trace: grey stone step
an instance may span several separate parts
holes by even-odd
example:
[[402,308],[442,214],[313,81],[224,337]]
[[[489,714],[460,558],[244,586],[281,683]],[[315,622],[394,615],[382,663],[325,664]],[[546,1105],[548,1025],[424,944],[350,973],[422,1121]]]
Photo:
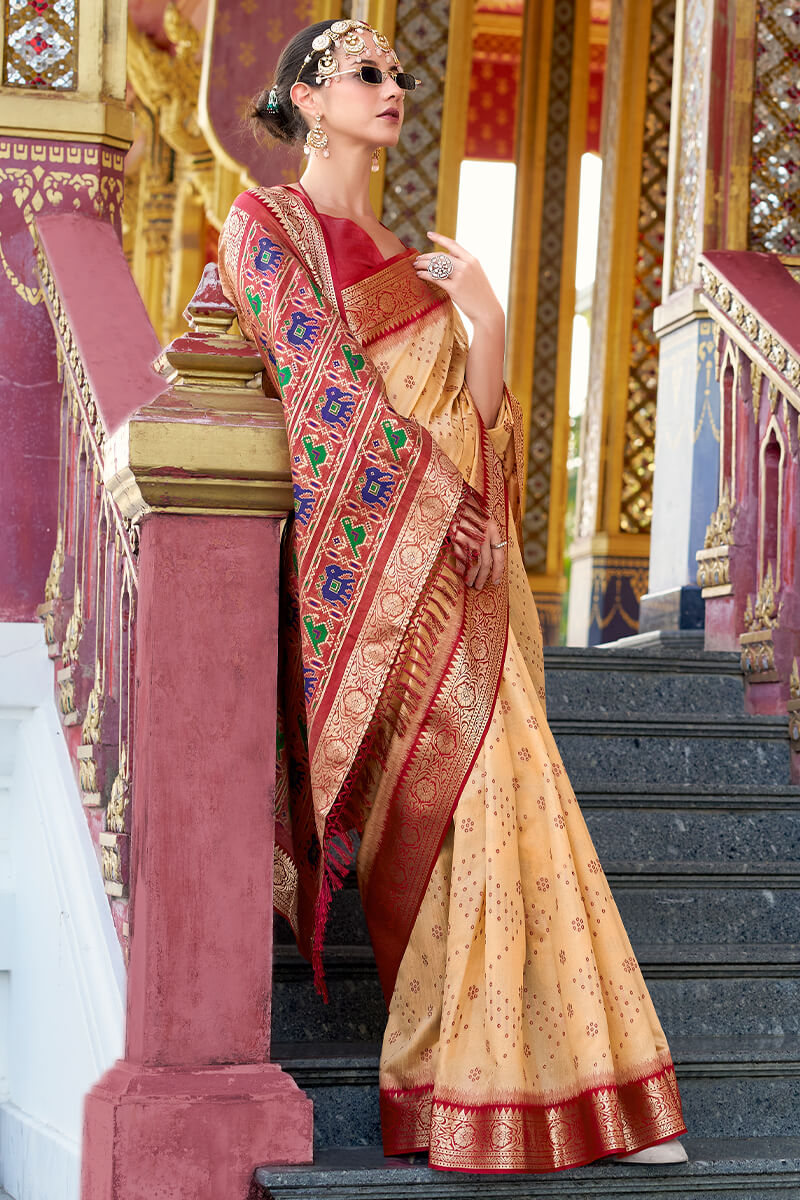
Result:
[[[697,1137],[787,1136],[795,1132],[800,1080],[800,1042],[795,1038],[742,1037],[731,1039],[673,1037],[671,1049],[676,1066],[687,1129]],[[298,1046],[275,1044],[272,1056],[314,1100],[315,1146],[381,1144],[378,1096],[378,1069],[379,1047],[366,1044],[333,1044],[323,1048],[304,1044]]]
[[788,860],[795,871],[800,875],[800,792],[796,809],[782,812],[700,811],[683,808],[633,810],[629,807],[619,809],[587,810],[584,815],[601,862],[608,871],[619,869],[619,865],[632,861],[644,865],[667,862],[677,870],[684,870],[687,864],[712,863],[736,864],[756,870],[776,870]]
[[740,654],[735,651],[705,651],[703,631],[662,631],[643,635],[636,635],[599,646],[589,647],[559,646],[544,646],[545,666],[552,662],[574,663],[578,667],[585,663],[604,659],[623,660],[629,657],[657,661],[661,659],[668,661],[674,668],[691,670],[694,662],[705,664],[718,664],[718,670],[740,671]]
[[[787,944],[672,944],[635,947],[658,1014],[669,1037],[680,1035],[800,1035],[800,946]],[[277,1041],[381,1041],[386,1020],[386,1011],[370,947],[332,947],[325,953],[326,971],[331,1001],[326,1006],[314,990],[311,969],[294,947],[279,946],[275,952],[272,1028]]]
[[576,794],[583,813],[595,809],[611,809],[628,813],[631,820],[638,820],[638,811],[652,809],[702,809],[717,812],[742,811],[773,814],[778,811],[794,812],[800,810],[800,787],[789,783],[761,787],[756,784],[732,785],[716,788],[708,784],[706,790],[693,783],[680,785],[671,780],[669,786],[646,790],[623,789],[611,783],[606,790],[602,781],[595,779],[591,788],[583,788]]
[[790,943],[797,937],[800,908],[800,881],[794,876],[710,873],[684,876],[655,871],[651,874],[608,876],[624,924],[634,946],[664,943],[690,944],[694,942],[739,943],[751,941],[755,931],[761,942]]
[[[800,875],[790,863],[784,874],[767,866],[759,871],[744,871],[745,864],[731,864],[728,870],[723,864],[688,864],[686,871],[677,871],[674,863],[628,864],[625,873],[607,872],[612,892],[634,946],[664,943],[745,943],[753,940],[753,934],[763,943],[794,942],[800,925]],[[327,945],[368,946],[369,939],[355,880],[351,874],[342,891],[335,895],[328,930]],[[280,923],[278,936],[283,943],[291,940],[291,932]]]
[[[680,735],[690,739],[715,739],[738,740],[756,738],[762,741],[788,741],[786,718],[779,716],[754,714],[724,715],[682,713],[678,712],[662,716],[630,709],[623,715],[590,715],[591,729],[601,735],[638,736],[643,738]],[[572,711],[548,722],[553,732],[570,733],[581,732],[587,730],[587,717]]]
[[705,792],[763,785],[787,784],[790,779],[790,751],[787,721],[769,717],[750,717],[745,721],[693,722],[650,721],[634,718],[627,729],[621,722],[576,720],[552,722],[552,731],[575,793],[594,790],[601,779],[605,790],[672,792],[683,787]]
[[775,1200],[797,1200],[800,1190],[800,1138],[747,1138],[683,1139],[691,1160],[679,1166],[646,1166],[603,1160],[582,1168],[547,1175],[471,1174],[430,1170],[424,1155],[386,1159],[378,1147],[360,1148],[338,1147],[318,1152],[313,1166],[261,1168],[254,1178],[266,1190],[252,1200],[331,1200],[451,1200],[544,1200],[551,1197],[600,1197],[604,1200],[637,1200],[644,1197],[666,1200]]
[[733,671],[727,665],[720,671],[720,664],[692,662],[691,666],[637,656],[613,657],[604,654],[593,659],[564,662],[549,655],[545,658],[546,709],[549,721],[563,717],[578,716],[588,719],[633,713],[668,716],[672,714],[741,717],[745,715],[743,678],[737,662]]
[[[715,658],[732,663],[739,663],[739,651],[705,651],[705,630],[683,630],[675,631],[665,630],[633,635],[590,648],[580,647],[553,647],[554,652],[562,651],[575,655],[590,653],[620,655],[634,654],[668,658],[678,662],[686,662],[696,658]],[[552,652],[550,648],[545,648],[545,655]]]
[[604,1160],[578,1169],[542,1176],[497,1174],[490,1176],[436,1171],[429,1169],[424,1155],[385,1159],[378,1148],[334,1148],[318,1153],[313,1167],[282,1167],[258,1170],[256,1178],[274,1200],[399,1200],[453,1197],[464,1200],[488,1197],[498,1200],[542,1200],[546,1197],[601,1197],[605,1200],[634,1200],[642,1196],[689,1200],[705,1195],[717,1200],[775,1200],[790,1196],[797,1200],[800,1177],[800,1138],[760,1139],[688,1139],[684,1139],[691,1161],[681,1166],[647,1167]]

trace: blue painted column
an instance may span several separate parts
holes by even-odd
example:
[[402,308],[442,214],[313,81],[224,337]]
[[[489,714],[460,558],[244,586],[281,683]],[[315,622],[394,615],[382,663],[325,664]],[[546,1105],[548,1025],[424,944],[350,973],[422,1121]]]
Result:
[[640,632],[704,628],[704,603],[696,580],[696,551],[702,548],[709,519],[718,502],[720,430],[720,389],[715,370],[713,322],[699,305],[697,288],[690,286],[675,294],[655,312],[654,327],[660,341],[652,530],[650,556],[649,587],[640,604]]

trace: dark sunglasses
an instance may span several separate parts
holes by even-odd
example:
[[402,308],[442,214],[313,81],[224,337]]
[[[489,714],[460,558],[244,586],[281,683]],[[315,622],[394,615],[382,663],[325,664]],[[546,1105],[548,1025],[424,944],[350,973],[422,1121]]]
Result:
[[409,73],[392,71],[386,72],[374,65],[362,64],[360,67],[334,73],[326,78],[330,78],[350,74],[357,74],[362,81],[368,84],[377,86],[382,84],[388,74],[399,87],[405,91],[413,91],[423,82]]

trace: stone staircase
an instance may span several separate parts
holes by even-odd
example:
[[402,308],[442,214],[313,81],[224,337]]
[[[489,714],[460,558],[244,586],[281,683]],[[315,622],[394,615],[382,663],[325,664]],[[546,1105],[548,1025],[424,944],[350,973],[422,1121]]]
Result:
[[273,1055],[315,1100],[315,1166],[260,1169],[255,1177],[264,1197],[299,1200],[446,1196],[471,1197],[669,1197],[680,1200],[709,1195],[718,1200],[800,1197],[800,788],[789,784],[789,744],[785,720],[746,715],[738,655],[703,652],[701,634],[655,634],[595,650],[553,649],[546,651],[547,714],[673,1050],[684,1103],[691,1163],[676,1168],[639,1167],[606,1161],[550,1176],[454,1174],[429,1170],[424,1159],[384,1159],[380,1147],[378,1061],[385,1011],[354,881],[337,897],[331,918],[327,967],[331,1004],[325,1007],[313,991],[310,970],[281,929],[276,931]]

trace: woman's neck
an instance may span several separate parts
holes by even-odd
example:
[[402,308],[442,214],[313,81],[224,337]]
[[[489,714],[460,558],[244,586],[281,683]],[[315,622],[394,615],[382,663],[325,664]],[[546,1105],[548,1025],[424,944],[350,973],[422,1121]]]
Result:
[[301,179],[302,185],[319,211],[334,215],[346,215],[361,221],[374,219],[369,190],[371,154],[367,151],[358,155],[332,154],[328,159],[312,154]]

